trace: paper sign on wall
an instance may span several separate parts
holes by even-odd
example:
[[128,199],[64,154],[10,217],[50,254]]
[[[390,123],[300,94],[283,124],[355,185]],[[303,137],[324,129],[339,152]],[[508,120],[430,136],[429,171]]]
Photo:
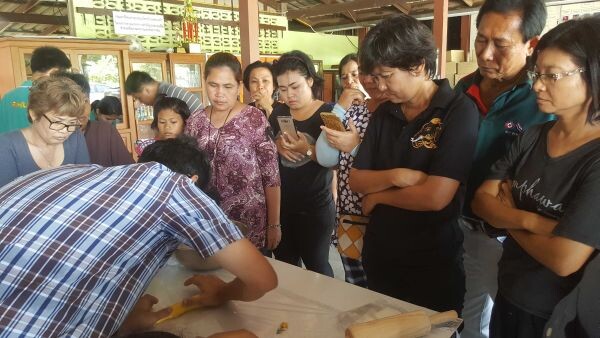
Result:
[[114,29],[116,34],[127,35],[159,36],[164,36],[165,32],[164,19],[163,15],[148,14],[144,13],[127,12],[113,11],[113,15]]

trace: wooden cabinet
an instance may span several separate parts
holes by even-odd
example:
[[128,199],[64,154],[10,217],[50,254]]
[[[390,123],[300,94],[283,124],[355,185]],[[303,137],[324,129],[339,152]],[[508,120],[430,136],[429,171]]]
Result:
[[204,89],[204,66],[207,58],[205,54],[168,54],[169,66],[171,78],[171,83],[177,86],[185,89],[192,93],[199,95],[202,99],[204,105],[208,105],[208,98]]
[[[203,78],[204,70],[204,65],[207,58],[205,54],[178,54],[156,53],[130,53],[129,56],[130,71],[143,71],[149,73],[156,81],[171,83],[183,88],[201,97],[202,101],[205,105],[208,101],[204,88],[204,82]],[[140,139],[154,137],[155,133],[150,126],[153,119],[153,114],[152,107],[146,106],[138,102],[133,102],[134,106],[134,116],[136,123],[136,128],[137,134]]]
[[136,123],[133,111],[133,101],[126,98],[124,87],[125,75],[130,73],[128,42],[114,41],[105,41],[64,37],[60,38],[35,38],[1,37],[0,42],[0,59],[3,63],[4,69],[0,74],[0,95],[3,95],[17,86],[24,81],[31,78],[30,58],[34,49],[43,46],[54,46],[64,51],[70,59],[72,64],[72,71],[84,74],[90,82],[91,92],[90,98],[92,102],[105,96],[115,96],[120,98],[123,108],[123,119],[117,124],[117,128],[126,143],[127,148],[131,151],[133,146],[132,142],[137,140]]

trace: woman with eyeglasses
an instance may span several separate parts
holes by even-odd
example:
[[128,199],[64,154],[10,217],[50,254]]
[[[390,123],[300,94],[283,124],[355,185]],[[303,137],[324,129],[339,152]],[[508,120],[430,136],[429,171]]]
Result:
[[563,23],[543,35],[533,54],[534,69],[529,72],[541,111],[555,114],[558,119],[529,129],[513,143],[505,157],[494,164],[487,179],[479,188],[472,203],[473,211],[491,225],[509,231],[503,243],[504,251],[499,263],[498,289],[492,313],[490,337],[545,337],[544,326],[555,306],[580,280],[583,268],[600,246],[600,232],[598,226],[600,211],[597,204],[600,197],[600,98],[600,48],[597,42],[600,38],[600,18],[587,18]]
[[80,120],[86,112],[86,105],[88,101],[78,85],[73,81],[64,77],[48,77],[36,81],[30,89],[28,111],[31,125],[21,130],[0,134],[0,187],[4,186],[17,178],[42,169],[49,169],[68,164],[75,164],[90,163],[90,160],[85,139],[80,130],[81,126]]
[[438,311],[455,310],[460,313],[465,289],[465,279],[462,261],[462,232],[458,226],[458,219],[477,138],[478,118],[475,104],[464,95],[453,91],[446,79],[434,80],[437,52],[431,31],[422,23],[407,15],[400,15],[383,21],[369,31],[360,49],[359,59],[361,71],[372,75],[380,91],[387,93],[389,101],[380,104],[373,114],[350,172],[349,185],[354,192],[363,194],[362,213],[370,216],[366,230],[362,255],[369,289],[406,301]]
[[[282,242],[274,253],[276,259],[299,266],[303,263],[308,270],[333,277],[333,271],[328,259],[332,233],[335,220],[335,208],[331,189],[332,173],[330,169],[322,166],[317,162],[315,147],[315,143],[320,133],[320,127],[323,123],[320,112],[331,112],[332,106],[318,99],[323,80],[315,70],[312,60],[302,51],[292,51],[283,54],[274,66],[274,73],[277,79],[280,97],[285,104],[276,108],[270,116],[269,121],[276,137],[276,143],[280,158],[280,168],[282,187],[281,219],[282,223]],[[282,130],[286,125],[291,128]]]
[[229,53],[220,52],[212,55],[206,62],[204,72],[207,94],[211,105],[193,113],[186,121],[185,133],[197,139],[200,148],[207,152],[212,163],[211,186],[215,187],[220,196],[220,206],[230,219],[243,223],[248,227],[248,239],[266,255],[280,244],[281,234],[279,215],[280,191],[280,181],[277,162],[277,151],[274,143],[270,136],[267,119],[259,109],[240,103],[238,98],[242,77],[241,64],[235,56]]

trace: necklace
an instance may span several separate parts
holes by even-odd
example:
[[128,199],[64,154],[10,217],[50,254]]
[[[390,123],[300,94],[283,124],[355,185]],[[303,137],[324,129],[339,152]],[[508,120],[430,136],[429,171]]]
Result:
[[[221,134],[221,130],[225,125],[232,112],[236,105],[234,105],[227,114],[223,123],[220,127],[216,128],[217,130],[216,137],[214,142],[214,146],[212,159],[211,164],[215,184],[215,188],[219,189],[219,177],[216,162],[215,164],[216,158],[217,150]],[[211,127],[213,127],[212,122],[213,108],[211,107],[209,118],[209,142],[213,137],[211,134]]]
[[[235,107],[235,104],[229,111],[227,114],[223,123],[220,127],[216,128],[217,129],[216,138],[214,143],[213,160],[214,161],[218,145],[220,139],[221,131],[225,124],[226,124],[229,117]],[[213,109],[211,106],[211,109],[209,117],[209,138],[211,141],[213,137],[211,134],[210,127],[212,127],[212,121]]]

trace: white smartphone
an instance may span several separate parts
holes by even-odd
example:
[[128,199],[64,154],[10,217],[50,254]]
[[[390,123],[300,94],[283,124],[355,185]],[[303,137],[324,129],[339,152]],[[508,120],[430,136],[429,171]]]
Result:
[[291,116],[278,116],[277,118],[281,133],[287,133],[289,137],[293,137],[293,138],[297,139],[297,134],[293,119]]
[[371,99],[370,95],[367,92],[362,85],[363,84],[360,84],[359,82],[357,90],[358,89],[364,96],[365,94],[365,100]]

